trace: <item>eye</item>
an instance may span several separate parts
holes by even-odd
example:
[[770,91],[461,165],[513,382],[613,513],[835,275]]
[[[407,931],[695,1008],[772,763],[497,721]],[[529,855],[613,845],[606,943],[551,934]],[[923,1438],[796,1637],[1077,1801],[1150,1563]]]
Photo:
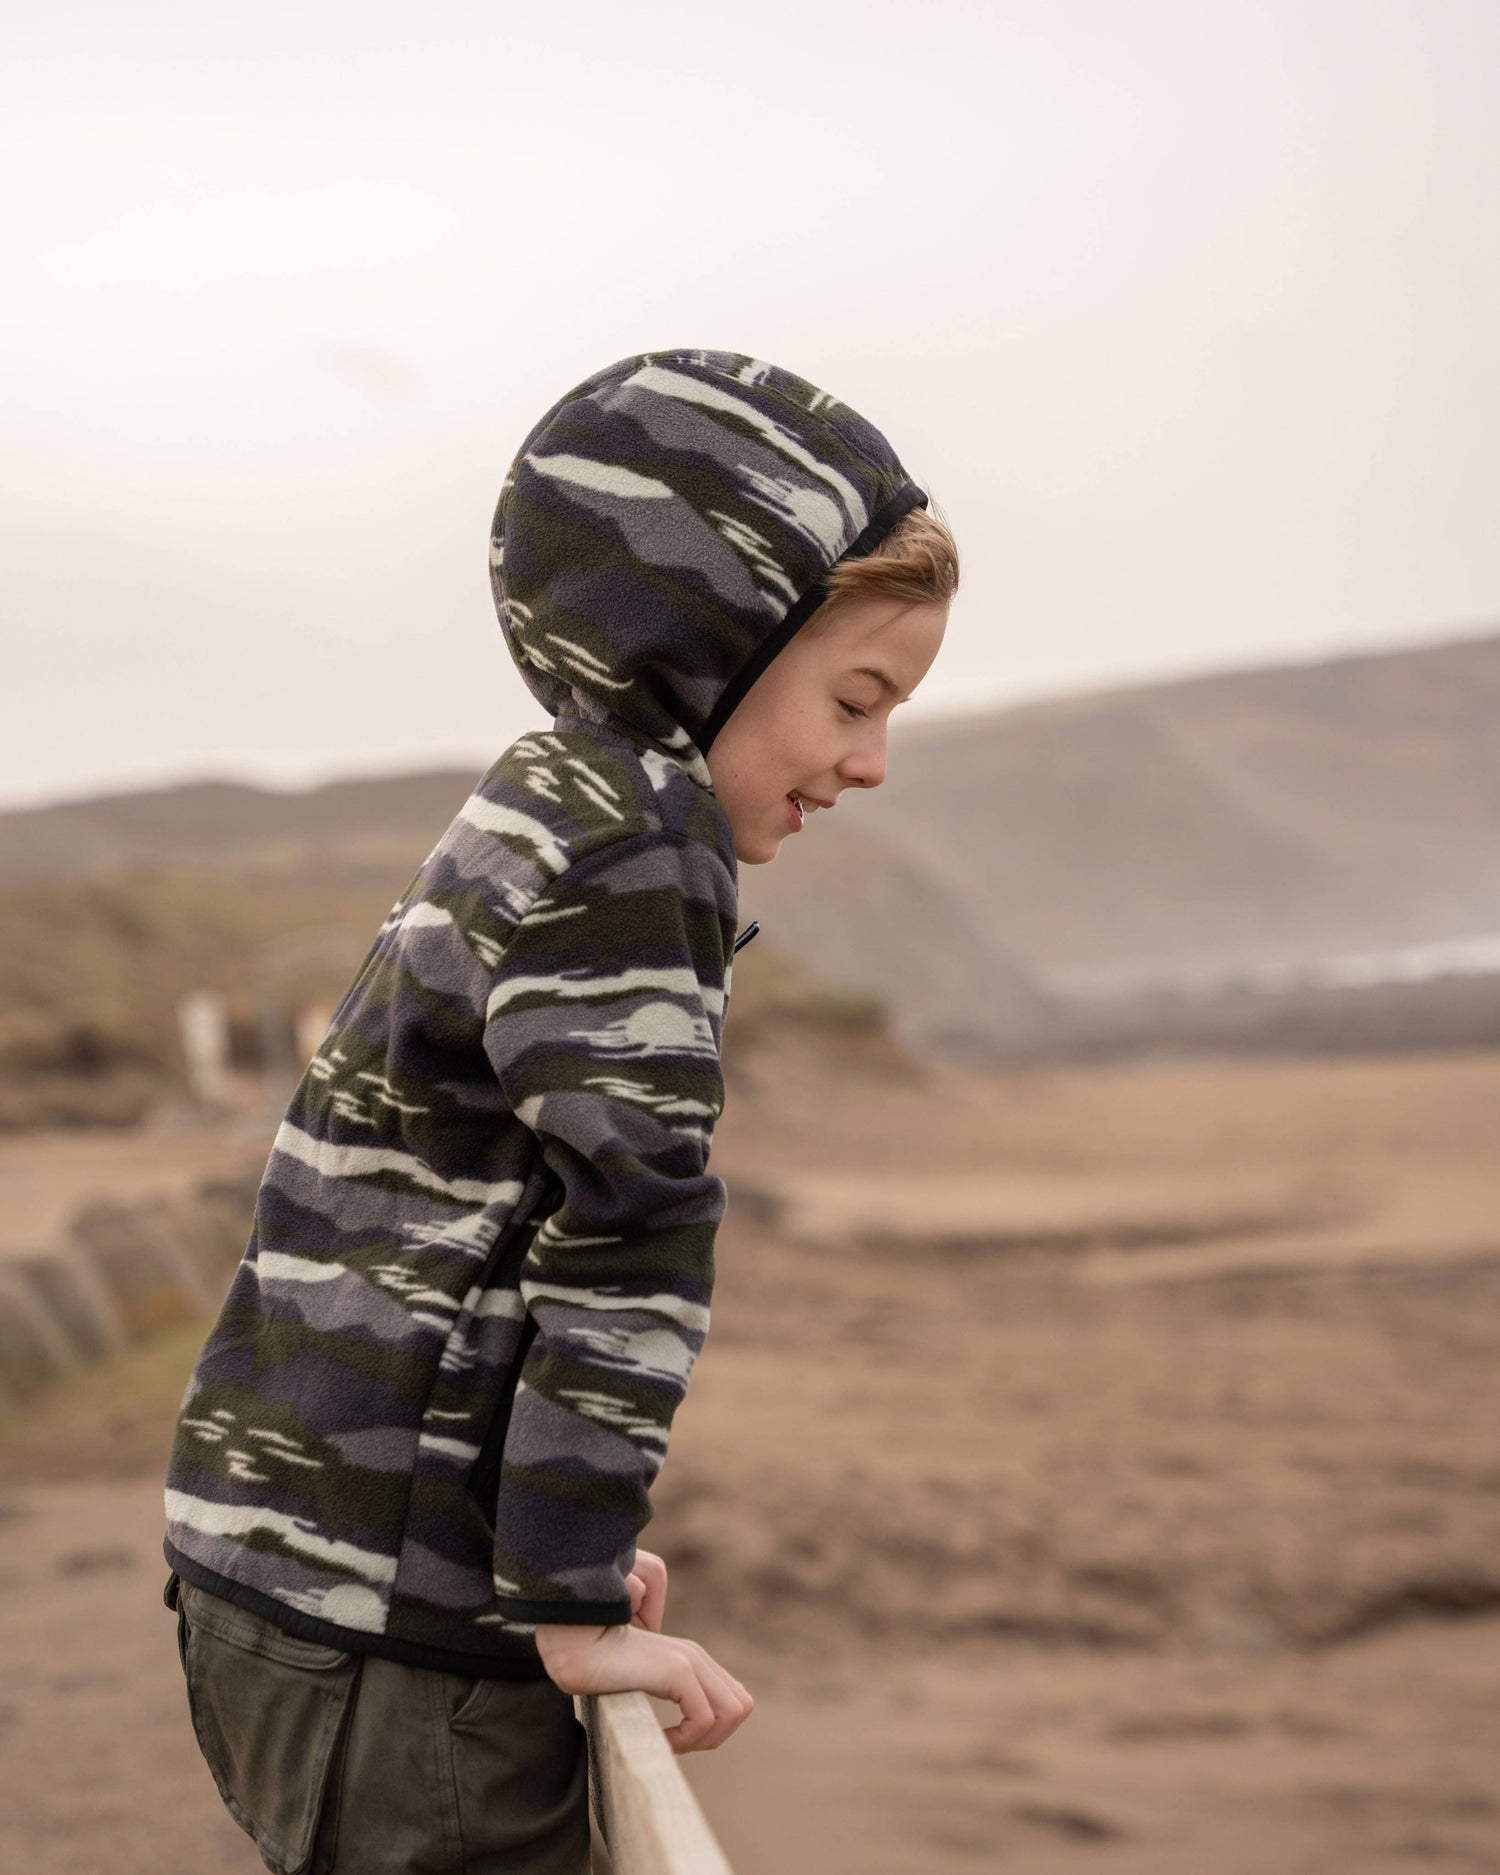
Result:
[[865,718],[869,712],[863,709],[840,699],[840,707],[849,713],[852,717]]

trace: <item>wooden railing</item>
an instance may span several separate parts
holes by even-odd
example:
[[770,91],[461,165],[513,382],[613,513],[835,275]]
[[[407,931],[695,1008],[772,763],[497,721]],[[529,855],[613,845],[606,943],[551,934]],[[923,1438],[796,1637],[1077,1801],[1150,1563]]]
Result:
[[729,1865],[683,1775],[677,1757],[667,1741],[648,1697],[642,1691],[575,1697],[575,1712],[587,1731],[595,1826],[608,1852],[611,1875],[733,1875]]

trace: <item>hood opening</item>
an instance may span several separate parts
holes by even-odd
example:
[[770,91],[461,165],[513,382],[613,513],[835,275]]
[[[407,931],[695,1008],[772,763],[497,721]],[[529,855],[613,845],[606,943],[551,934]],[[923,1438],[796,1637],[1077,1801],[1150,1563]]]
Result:
[[797,375],[740,353],[681,349],[633,355],[595,373],[556,402],[527,435],[504,480],[490,536],[491,581],[502,633],[527,686],[554,718],[567,711],[616,725],[672,754],[701,784],[711,787],[704,756],[738,703],[825,596],[821,578],[837,560],[869,554],[907,511],[928,502],[881,433],[856,412]]

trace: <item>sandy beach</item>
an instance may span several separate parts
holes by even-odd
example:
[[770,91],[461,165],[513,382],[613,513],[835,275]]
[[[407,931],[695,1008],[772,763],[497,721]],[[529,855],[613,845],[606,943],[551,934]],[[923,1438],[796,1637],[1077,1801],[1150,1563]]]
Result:
[[[1417,1866],[1500,1869],[1500,1359],[1500,1168],[1493,1151],[1500,1058],[1481,1054],[1323,1062],[1163,1064],[989,1077],[934,1070],[867,1084],[792,1049],[762,1054],[740,1078],[714,1151],[739,1202],[721,1230],[713,1326],[677,1424],[645,1542],[668,1560],[668,1626],[700,1640],[752,1688],[757,1709],[726,1747],[681,1760],[737,1872],[809,1875],[1104,1870],[1126,1875]],[[254,1850],[222,1810],[191,1740],[160,1563],[160,1475],[171,1418],[201,1332],[195,1325],[136,1350],[7,1426],[0,1444],[0,1861],[38,1875],[173,1875],[259,1867]]]

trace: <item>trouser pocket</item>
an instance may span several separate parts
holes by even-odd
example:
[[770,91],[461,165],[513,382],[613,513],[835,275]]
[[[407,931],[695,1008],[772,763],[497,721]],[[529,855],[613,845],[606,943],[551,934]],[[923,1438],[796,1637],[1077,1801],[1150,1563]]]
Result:
[[288,1634],[268,1620],[184,1581],[178,1587],[188,1704],[200,1748],[229,1813],[255,1841],[265,1864],[285,1875],[302,1875],[310,1868],[329,1779],[346,1733],[363,1657]]
[[581,1875],[590,1868],[587,1737],[577,1719],[574,1699],[548,1679],[521,1681],[482,1679],[451,1713],[447,1727],[465,1869],[514,1875]]
[[175,1570],[170,1573],[163,1591],[163,1599],[166,1606],[175,1613],[177,1628],[177,1645],[184,1675],[187,1667],[186,1646],[186,1615],[181,1606],[180,1593],[182,1584],[180,1577]]

